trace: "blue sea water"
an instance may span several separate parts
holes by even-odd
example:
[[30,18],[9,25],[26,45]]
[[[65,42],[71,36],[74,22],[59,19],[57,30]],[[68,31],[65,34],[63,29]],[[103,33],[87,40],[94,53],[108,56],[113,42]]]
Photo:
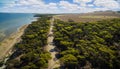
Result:
[[0,41],[1,41],[6,37],[13,33],[14,32],[18,31],[17,30],[17,29],[26,24],[30,24],[35,18],[33,16],[35,15],[31,13],[0,13]]

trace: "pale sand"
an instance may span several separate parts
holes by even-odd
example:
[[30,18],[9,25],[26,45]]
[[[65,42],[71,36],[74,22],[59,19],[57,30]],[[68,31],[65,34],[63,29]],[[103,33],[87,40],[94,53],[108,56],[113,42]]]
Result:
[[25,25],[23,26],[19,29],[18,30],[18,31],[12,34],[7,38],[0,43],[0,61],[1,61],[10,54],[13,47],[16,43],[20,42],[21,38],[19,38],[23,35],[24,31],[28,26],[29,25]]
[[59,59],[57,59],[55,55],[59,52],[56,50],[55,49],[56,45],[55,47],[52,43],[53,43],[54,35],[53,37],[54,32],[52,31],[54,26],[53,25],[54,21],[54,17],[51,21],[50,28],[48,35],[50,35],[52,36],[48,36],[47,43],[48,44],[45,48],[45,50],[46,50],[51,53],[51,55],[52,59],[50,59],[48,65],[48,69],[53,69],[57,67],[60,67]]

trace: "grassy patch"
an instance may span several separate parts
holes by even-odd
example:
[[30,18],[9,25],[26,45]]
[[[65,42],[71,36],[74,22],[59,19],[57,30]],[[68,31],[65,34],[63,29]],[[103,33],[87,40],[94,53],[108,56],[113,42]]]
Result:
[[79,18],[102,18],[100,19],[109,18],[119,18],[115,16],[79,16]]

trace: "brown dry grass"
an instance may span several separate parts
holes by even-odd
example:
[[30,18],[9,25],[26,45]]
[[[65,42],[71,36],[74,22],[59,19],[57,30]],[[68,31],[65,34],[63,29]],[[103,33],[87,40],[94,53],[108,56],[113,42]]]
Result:
[[54,16],[57,18],[55,19],[61,19],[59,20],[66,21],[73,20],[75,22],[90,22],[99,21],[105,19],[111,19],[116,18],[120,18],[120,14],[116,12],[93,12],[95,13],[90,13],[76,14],[68,14],[58,15]]

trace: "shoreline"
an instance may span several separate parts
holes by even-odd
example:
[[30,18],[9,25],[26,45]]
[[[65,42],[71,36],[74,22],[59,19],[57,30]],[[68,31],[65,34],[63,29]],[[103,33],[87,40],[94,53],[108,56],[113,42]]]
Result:
[[24,25],[17,29],[17,31],[16,31],[10,35],[10,36],[6,38],[2,41],[0,43],[0,61],[2,61],[11,54],[12,54],[13,51],[12,50],[13,46],[17,43],[21,41],[21,37],[24,33],[25,29],[27,28],[29,24],[25,24],[27,25]]

